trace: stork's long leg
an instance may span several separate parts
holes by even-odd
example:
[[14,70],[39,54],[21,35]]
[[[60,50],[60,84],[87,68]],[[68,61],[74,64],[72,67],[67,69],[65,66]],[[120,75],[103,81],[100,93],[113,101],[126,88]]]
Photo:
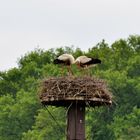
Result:
[[67,66],[69,76],[72,76],[73,74],[73,72],[71,68],[71,65]]
[[92,76],[92,68],[90,66],[88,69],[89,76]]
[[91,74],[90,67],[89,67],[86,65],[84,69],[84,75],[91,76]]
[[78,66],[80,73],[82,73],[84,76],[84,68],[81,67],[79,63],[77,66]]
[[88,69],[87,64],[84,69],[84,75],[88,75]]
[[71,65],[70,66],[70,70],[72,75],[74,75],[74,73],[73,73]]
[[70,75],[70,70],[69,66],[67,66],[68,74],[69,77]]
[[88,76],[92,76],[90,67],[89,66],[87,70],[88,72]]
[[61,76],[63,76],[64,72],[64,66],[62,64],[61,71]]

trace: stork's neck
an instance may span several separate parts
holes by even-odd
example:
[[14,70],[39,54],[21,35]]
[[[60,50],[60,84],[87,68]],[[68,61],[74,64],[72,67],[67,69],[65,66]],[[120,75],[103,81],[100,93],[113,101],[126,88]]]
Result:
[[80,60],[78,59],[77,59],[73,62],[76,64],[80,64]]

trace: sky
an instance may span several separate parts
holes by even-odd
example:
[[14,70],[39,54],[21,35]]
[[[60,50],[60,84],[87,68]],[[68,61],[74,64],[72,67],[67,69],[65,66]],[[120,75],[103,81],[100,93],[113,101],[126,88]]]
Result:
[[85,51],[92,47],[98,43],[103,39],[105,39],[107,43],[112,43],[117,40],[121,38],[127,39],[129,35],[140,35],[140,0],[0,0],[0,71],[8,70],[14,67],[17,67],[17,63],[19,59],[22,56],[38,47],[42,49],[47,50],[51,48],[55,48],[65,46],[73,46],[78,47]]

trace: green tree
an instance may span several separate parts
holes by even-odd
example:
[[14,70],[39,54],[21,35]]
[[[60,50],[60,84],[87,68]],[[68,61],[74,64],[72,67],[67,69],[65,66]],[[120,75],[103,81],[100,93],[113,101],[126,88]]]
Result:
[[[67,75],[67,70],[63,68],[64,72],[62,72],[62,68],[53,64],[53,60],[59,55],[63,53],[69,53],[73,54],[75,58],[81,55],[85,55],[98,58],[102,60],[102,64],[94,68],[91,68],[92,75],[103,79],[107,82],[110,89],[113,94],[113,105],[109,108],[104,107],[92,109],[91,108],[87,111],[86,120],[87,125],[86,130],[89,135],[88,139],[105,140],[112,140],[116,139],[120,140],[131,139],[138,140],[140,133],[139,129],[140,125],[139,119],[140,105],[140,61],[140,36],[136,35],[128,36],[128,39],[121,39],[116,41],[110,45],[103,40],[96,45],[91,48],[86,52],[83,51],[79,48],[74,49],[74,47],[62,47],[55,49],[44,50],[40,49],[36,49],[33,51],[29,52],[23,56],[18,60],[19,68],[13,68],[7,71],[0,72],[0,140],[43,140],[47,139],[52,140],[56,140],[65,139],[64,131],[66,127],[65,116],[65,110],[61,108],[54,108],[49,107],[50,111],[59,123],[59,125],[53,120],[48,112],[45,108],[41,108],[41,105],[38,96],[40,86],[43,79],[52,76],[61,76],[62,74]],[[76,76],[82,76],[82,72],[81,74],[75,65],[72,68]]]
[[109,127],[110,129],[114,131],[115,137],[115,139],[120,140],[139,140],[140,138],[140,109],[139,109],[136,107],[134,107],[132,113],[129,114],[121,117],[117,116],[114,117],[114,121]]
[[[40,109],[38,115],[36,117],[36,122],[34,126],[33,126],[31,131],[30,129],[27,133],[23,133],[23,137],[22,140],[47,140],[45,139],[52,140],[64,140],[65,138],[65,113],[64,109],[60,108],[54,108],[50,107],[46,110],[47,109]],[[55,117],[55,121],[54,118],[53,119],[51,115],[52,115]],[[49,114],[50,112],[51,109],[51,114]],[[49,112],[47,111],[48,109],[49,111]]]

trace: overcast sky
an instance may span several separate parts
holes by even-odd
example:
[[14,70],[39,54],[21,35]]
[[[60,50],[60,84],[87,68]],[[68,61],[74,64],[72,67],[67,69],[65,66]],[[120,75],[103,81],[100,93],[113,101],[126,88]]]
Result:
[[54,48],[64,46],[69,46],[74,45],[75,47],[79,47],[83,50],[86,50],[99,42],[104,38],[109,44],[120,38],[126,38],[130,35],[140,34],[140,0],[0,0],[0,70],[7,70],[10,68],[17,66],[17,61],[21,56],[30,51],[35,49],[38,45],[41,48],[46,50],[50,48]]

